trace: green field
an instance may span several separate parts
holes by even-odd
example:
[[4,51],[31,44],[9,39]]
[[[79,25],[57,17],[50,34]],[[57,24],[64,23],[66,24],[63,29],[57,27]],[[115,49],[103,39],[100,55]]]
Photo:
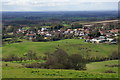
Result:
[[60,48],[66,51],[69,55],[72,54],[80,54],[84,56],[91,55],[91,57],[94,57],[99,56],[97,57],[108,56],[110,54],[112,53],[110,52],[116,51],[118,48],[118,46],[116,45],[103,44],[99,44],[85,43],[84,40],[76,39],[68,39],[64,40],[49,42],[29,42],[15,43],[6,45],[2,47],[2,53],[3,57],[5,57],[11,54],[15,54],[19,56],[23,56],[26,52],[27,54],[27,51],[31,50],[37,53],[38,56],[44,56],[44,53],[48,52],[52,52],[51,53],[55,51],[57,49],[55,48]]
[[[87,64],[87,70],[83,71],[72,70],[54,69],[38,69],[28,68],[24,68],[21,64],[17,63],[3,62],[3,78],[118,78],[118,67],[107,67],[104,65],[118,64],[118,60],[111,60],[111,61],[95,62]],[[117,73],[103,73],[107,70],[113,70]],[[5,67],[5,64],[8,64],[8,67]]]
[[[21,61],[3,62],[3,70],[2,75],[3,73],[3,78],[118,78],[118,67],[109,67],[104,65],[118,65],[118,60],[114,60],[99,62],[94,62],[86,64],[87,70],[81,71],[76,70],[52,69],[40,69],[30,68],[26,68],[21,64],[25,63],[42,62],[44,62],[44,60],[29,60],[27,61]],[[3,57],[9,56],[10,54],[14,54],[20,57],[22,57],[27,51],[31,50],[37,53],[37,56],[44,56],[46,52],[52,53],[53,52],[58,48],[60,48],[66,51],[69,55],[74,54],[80,54],[84,56],[85,57],[89,56],[90,57],[94,58],[99,57],[108,57],[112,52],[117,50],[119,46],[115,45],[103,44],[99,44],[85,43],[84,40],[78,39],[67,39],[65,40],[56,41],[50,42],[28,42],[16,43],[4,45],[2,48],[2,53]],[[105,73],[105,71],[108,71],[111,70],[116,73]]]
[[118,65],[119,63],[118,62],[120,61],[116,60],[110,60],[110,61],[96,62],[87,64],[87,71],[91,72],[102,73],[108,70],[111,70],[118,73],[118,67],[105,67],[105,65]]

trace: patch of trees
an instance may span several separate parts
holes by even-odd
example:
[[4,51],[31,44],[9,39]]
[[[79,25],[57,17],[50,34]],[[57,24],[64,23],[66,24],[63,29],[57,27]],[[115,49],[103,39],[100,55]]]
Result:
[[7,61],[5,62],[10,61],[19,61],[23,59],[19,57],[14,54],[11,54],[9,55],[4,58],[2,58],[2,61]]
[[64,27],[63,25],[59,24],[60,25],[56,25],[54,28],[54,30],[56,30],[60,29]]
[[113,51],[109,56],[109,57],[111,60],[120,59],[120,56],[118,51]]
[[25,67],[30,68],[40,68],[55,69],[69,69],[82,70],[86,69],[86,61],[82,56],[78,54],[74,54],[69,56],[64,50],[58,48],[55,52],[51,54],[47,54],[46,61],[45,63],[38,63],[26,64]]
[[117,73],[114,71],[110,70],[106,70],[105,73]]
[[35,26],[37,25],[41,26],[42,23],[42,25],[49,22],[50,22],[51,25],[51,22],[59,22],[63,21],[68,22],[72,23],[70,22],[83,21],[98,21],[107,20],[111,20],[118,19],[117,13],[116,11],[112,12],[111,11],[109,12],[110,11],[100,12],[95,12],[97,11],[93,12],[95,11],[91,12],[92,11],[88,12],[77,11],[73,12],[75,11],[71,12],[72,11],[68,12],[16,12],[18,13],[14,12],[11,13],[5,12],[2,14],[3,20],[3,22],[6,26],[6,24],[9,25],[17,26],[22,25],[30,26],[31,24]]
[[32,41],[37,42],[41,41],[45,41],[44,38],[46,36],[42,35],[37,35],[35,40],[34,38]]
[[68,69],[81,70],[85,70],[86,68],[86,63],[93,62],[103,61],[110,60],[119,60],[120,58],[120,56],[119,56],[117,51],[113,51],[108,57],[100,56],[102,57],[90,57],[90,55],[86,58],[79,54],[76,54],[68,55],[63,49],[57,48],[57,50],[56,50],[52,53],[48,53],[44,54],[47,55],[42,58],[37,56],[37,52],[36,54],[35,52],[30,50],[25,54],[24,53],[23,57],[18,57],[17,55],[13,54],[10,55],[5,58],[2,58],[2,60],[7,62],[8,61],[19,61],[34,60],[42,60],[46,61],[42,63],[41,62],[37,62],[25,64],[23,65],[27,68],[35,68],[50,69]]
[[75,23],[71,25],[72,30],[73,29],[80,28],[84,27],[82,25],[78,23]]
[[96,31],[94,31],[90,33],[89,32],[88,36],[93,37],[97,37],[101,36],[100,32]]
[[75,36],[74,35],[73,33],[66,34],[62,34],[58,32],[59,33],[56,33],[50,37],[47,37],[47,39],[44,38],[47,36],[43,35],[36,35],[36,38],[31,41],[37,42],[44,41],[42,42],[51,41],[56,41],[66,39],[71,39]]
[[91,55],[87,56],[87,60],[86,58],[87,62],[97,62],[110,60],[119,60],[120,58],[120,56],[117,50],[114,50],[116,51],[112,51],[108,56],[97,56],[91,57],[89,56]]

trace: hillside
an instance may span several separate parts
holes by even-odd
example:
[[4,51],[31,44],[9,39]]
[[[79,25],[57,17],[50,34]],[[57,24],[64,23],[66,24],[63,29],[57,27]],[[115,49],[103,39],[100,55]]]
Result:
[[118,48],[118,46],[116,45],[103,44],[99,44],[85,43],[84,40],[76,39],[65,39],[67,40],[63,40],[51,42],[29,42],[15,43],[6,45],[2,47],[2,53],[3,57],[9,56],[10,54],[14,54],[18,56],[23,56],[26,52],[27,54],[27,51],[31,50],[37,53],[38,56],[44,56],[44,53],[51,52],[51,53],[55,51],[57,49],[55,48],[60,48],[66,51],[69,55],[74,54],[80,54],[84,56],[92,55],[90,56],[93,57],[100,57],[105,56],[103,57],[107,56],[106,57],[114,51],[116,51]]
[[[118,60],[111,60],[111,61],[95,62],[87,64],[87,70],[85,71],[70,70],[56,69],[41,69],[27,68],[23,68],[21,64],[17,63],[3,62],[3,73],[3,78],[24,78],[22,77],[27,78],[118,78],[118,67],[108,67],[104,65],[116,65],[118,64]],[[116,72],[117,73],[106,73],[104,72],[108,70],[112,70]],[[7,64],[8,64],[8,67],[5,67],[4,65]],[[11,74],[8,74],[9,73]]]

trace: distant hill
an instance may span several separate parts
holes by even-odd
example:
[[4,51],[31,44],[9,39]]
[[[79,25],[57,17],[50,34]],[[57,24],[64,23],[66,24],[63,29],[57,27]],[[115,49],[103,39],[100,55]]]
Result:
[[[4,20],[55,20],[53,19],[58,20],[67,20],[71,19],[73,21],[81,20],[83,21],[94,20],[92,21],[101,20],[105,20],[114,19],[118,16],[118,12],[116,11],[50,11],[52,12],[48,11],[50,12],[2,12],[3,21]],[[87,19],[90,18],[92,19]],[[96,18],[98,19],[95,19]]]

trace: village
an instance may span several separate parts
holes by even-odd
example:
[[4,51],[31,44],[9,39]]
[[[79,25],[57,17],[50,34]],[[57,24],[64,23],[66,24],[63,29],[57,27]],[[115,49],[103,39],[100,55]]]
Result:
[[[80,28],[72,29],[67,28],[69,29],[64,29],[60,28],[62,29],[51,30],[48,28],[41,28],[37,30],[31,31],[33,30],[17,29],[17,30],[15,34],[16,34],[18,37],[20,33],[21,34],[23,35],[25,39],[32,41],[52,41],[50,40],[54,41],[64,39],[73,39],[71,38],[78,39],[83,39],[86,41],[84,42],[97,43],[102,43],[117,44],[117,37],[118,39],[120,29],[119,29],[115,27],[115,28],[105,29],[109,27],[106,27],[111,25],[109,24],[114,24],[114,26],[117,26],[115,25],[119,23],[116,23],[119,21],[117,20],[113,20],[112,22],[110,21],[104,21],[100,23],[101,22],[86,24],[81,25],[84,27]],[[97,24],[97,28],[96,26]]]
[[119,1],[115,0],[107,1],[103,0],[96,1],[98,0],[88,0],[90,1],[84,0],[3,0],[1,7],[1,18],[0,37],[2,38],[0,43],[1,53],[0,59],[1,65],[1,79],[4,80],[22,80],[20,79],[26,80],[30,80],[28,79],[35,80],[75,80],[110,80],[119,80],[119,72],[120,64],[118,63],[120,60],[119,50],[120,34],[119,5]]

